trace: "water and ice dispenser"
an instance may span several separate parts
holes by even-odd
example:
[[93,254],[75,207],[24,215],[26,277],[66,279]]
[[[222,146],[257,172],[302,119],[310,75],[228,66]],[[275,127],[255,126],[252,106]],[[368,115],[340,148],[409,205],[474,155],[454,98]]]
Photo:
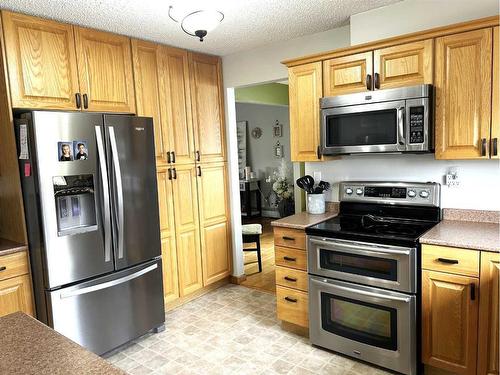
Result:
[[56,208],[58,231],[58,236],[62,236],[92,231],[97,229],[96,206],[94,188],[94,179],[92,174],[87,175],[59,176],[53,177],[54,196],[55,200]]

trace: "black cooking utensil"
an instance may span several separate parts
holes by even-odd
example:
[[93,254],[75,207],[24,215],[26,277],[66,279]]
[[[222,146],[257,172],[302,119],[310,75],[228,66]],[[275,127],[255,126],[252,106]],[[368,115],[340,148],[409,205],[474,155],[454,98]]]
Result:
[[301,177],[296,181],[296,182],[299,187],[308,193],[313,193],[314,187],[314,180],[312,176],[308,175]]
[[330,183],[329,183],[325,181],[320,181],[318,184],[318,188],[319,186],[322,190],[322,192],[328,191],[330,188]]

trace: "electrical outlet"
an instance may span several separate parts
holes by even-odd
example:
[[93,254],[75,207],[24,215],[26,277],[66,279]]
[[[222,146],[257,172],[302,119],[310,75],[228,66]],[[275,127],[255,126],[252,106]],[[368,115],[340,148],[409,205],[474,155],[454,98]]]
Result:
[[313,172],[313,177],[315,182],[317,183],[322,180],[322,173],[320,171],[317,171]]
[[446,183],[446,184],[449,188],[454,187],[460,186],[460,182],[458,174],[458,170],[456,167],[452,167],[450,168],[449,168],[445,177]]

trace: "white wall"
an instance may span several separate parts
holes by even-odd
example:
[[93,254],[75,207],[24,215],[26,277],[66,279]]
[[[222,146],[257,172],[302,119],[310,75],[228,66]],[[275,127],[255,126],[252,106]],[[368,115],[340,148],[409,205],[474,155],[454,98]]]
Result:
[[[247,163],[261,180],[261,189],[266,196],[272,191],[272,183],[268,183],[264,180],[269,176],[272,176],[274,171],[281,165],[283,159],[274,157],[274,146],[278,140],[283,147],[284,153],[284,158],[289,168],[290,172],[293,172],[290,154],[290,139],[289,116],[289,110],[288,106],[283,106],[267,105],[248,103],[236,103],[236,113],[237,121],[247,121]],[[267,204],[261,196],[263,216],[275,217],[279,217],[278,209]],[[273,127],[277,119],[282,126],[282,137],[273,137]],[[263,133],[261,137],[256,139],[251,136],[251,130],[256,127],[260,127]],[[271,196],[270,203],[274,203],[274,196]]]
[[499,0],[406,0],[395,4],[371,10],[351,16],[350,23],[351,45],[359,44],[404,34],[476,19],[491,16],[499,13]]
[[[333,182],[345,180],[364,180],[429,181],[444,183],[443,177],[450,166],[457,166],[461,183],[459,187],[453,188],[442,187],[442,207],[500,210],[500,164],[496,161],[435,161],[433,155],[384,155],[345,156],[341,160],[321,163],[305,163],[306,174],[312,174],[314,170],[322,172],[324,179]],[[498,14],[499,5],[498,0],[407,0],[402,2],[355,15],[351,17],[351,41],[353,45],[435,27]],[[334,188],[329,198],[333,200],[338,200],[337,192]]]
[[223,57],[223,74],[226,114],[226,129],[229,175],[230,183],[230,200],[231,220],[233,236],[232,240],[233,250],[233,276],[240,276],[244,274],[241,232],[241,226],[237,148],[236,123],[236,114],[234,94],[234,88],[268,82],[284,80],[288,76],[286,67],[280,63],[285,59],[348,46],[350,42],[349,25],[337,29],[285,41],[274,43],[251,50],[229,55]]
[[[323,180],[335,184],[326,200],[338,201],[338,182],[345,181],[384,181],[437,182],[443,184],[441,203],[442,207],[451,208],[481,209],[488,210],[500,210],[500,166],[499,161],[489,160],[466,161],[448,160],[435,160],[433,154],[423,155],[395,155],[357,155],[343,156],[340,160],[318,163],[306,163],[305,173],[312,175],[316,171],[321,171]],[[460,183],[458,187],[448,188],[444,183],[444,177],[449,167],[457,167]]]

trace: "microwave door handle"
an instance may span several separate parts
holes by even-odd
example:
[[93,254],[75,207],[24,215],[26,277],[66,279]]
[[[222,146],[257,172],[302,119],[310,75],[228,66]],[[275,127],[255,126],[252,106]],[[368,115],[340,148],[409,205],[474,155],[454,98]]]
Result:
[[357,295],[361,295],[388,300],[406,303],[409,303],[411,299],[410,297],[399,297],[381,294],[373,292],[366,291],[333,284],[331,284],[327,282],[331,287],[344,291],[351,293],[355,293]]
[[397,116],[398,136],[398,141],[399,145],[405,145],[405,132],[404,121],[405,107],[399,107],[397,110]]
[[111,150],[112,157],[116,183],[117,204],[118,218],[117,216],[118,226],[118,259],[122,259],[124,254],[123,246],[124,240],[124,220],[123,193],[123,189],[120,164],[115,134],[113,126],[109,126],[109,130]]
[[98,158],[101,178],[102,182],[103,198],[103,211],[104,215],[103,222],[104,231],[105,253],[105,262],[109,262],[111,259],[111,237],[110,218],[109,185],[107,170],[103,140],[101,126],[95,126],[95,132],[97,144]]
[[401,250],[379,247],[374,247],[364,246],[360,244],[352,244],[340,243],[333,241],[327,241],[329,242],[314,239],[310,239],[311,243],[321,246],[332,245],[337,246],[339,250],[348,250],[352,252],[356,252],[356,250],[366,252],[376,253],[383,254],[406,255],[410,255],[410,250]]

